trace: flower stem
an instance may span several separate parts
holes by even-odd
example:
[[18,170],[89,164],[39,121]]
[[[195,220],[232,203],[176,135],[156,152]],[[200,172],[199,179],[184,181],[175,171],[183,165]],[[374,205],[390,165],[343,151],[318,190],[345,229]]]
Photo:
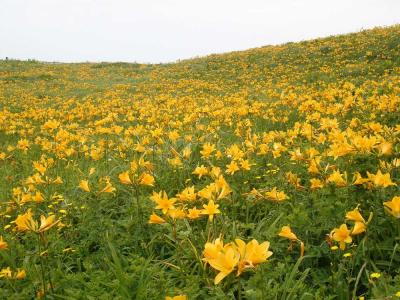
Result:
[[46,297],[47,292],[45,278],[45,273],[42,256],[41,255],[41,247],[40,234],[37,234],[38,239],[38,252],[40,264],[42,281],[44,297]]
[[238,295],[238,300],[242,300],[242,296],[241,289],[242,291],[241,279],[242,278],[238,277],[238,285],[237,289]]

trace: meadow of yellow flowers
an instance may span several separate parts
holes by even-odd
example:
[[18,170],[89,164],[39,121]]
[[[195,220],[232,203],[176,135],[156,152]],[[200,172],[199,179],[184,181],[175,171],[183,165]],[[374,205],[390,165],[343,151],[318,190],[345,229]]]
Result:
[[400,30],[400,25],[322,39],[260,48],[158,65],[115,63],[58,64],[8,60],[0,63],[0,299],[391,299],[400,298]]

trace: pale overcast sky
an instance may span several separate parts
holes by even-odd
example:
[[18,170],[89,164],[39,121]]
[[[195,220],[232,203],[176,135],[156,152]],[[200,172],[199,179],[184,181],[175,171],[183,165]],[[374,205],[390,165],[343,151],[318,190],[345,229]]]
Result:
[[265,45],[296,41],[342,33],[352,32],[372,27],[400,23],[400,0],[249,0],[245,1],[227,0],[204,0],[198,1],[182,0],[10,0],[0,0],[0,58],[35,59],[49,61],[73,62],[88,61],[168,62],[196,56],[246,49]]

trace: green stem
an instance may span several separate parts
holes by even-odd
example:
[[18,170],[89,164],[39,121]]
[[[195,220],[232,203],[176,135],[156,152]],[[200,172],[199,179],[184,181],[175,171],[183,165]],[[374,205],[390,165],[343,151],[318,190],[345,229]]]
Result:
[[[48,260],[50,257],[49,258],[49,253],[47,253],[47,259],[45,261],[45,267],[47,271],[49,283],[50,285],[51,292],[54,293],[53,280],[52,282],[51,274],[51,270],[49,266]],[[44,251],[48,251],[48,240],[45,239],[45,234],[43,231],[42,235],[42,239],[44,242]]]
[[242,290],[241,282],[241,278],[239,276],[238,278],[238,288],[237,286],[238,294],[238,300],[242,300],[242,294],[241,290]]
[[140,222],[141,223],[142,221],[141,210],[139,198],[139,188],[137,184],[135,186],[135,195],[137,211],[137,215]]
[[176,226],[176,222],[174,218],[173,223],[173,236],[175,244],[177,244],[177,239]]
[[37,234],[38,240],[38,252],[40,264],[41,272],[42,281],[44,296],[46,298],[47,291],[46,286],[45,273],[42,256],[41,255],[41,247],[40,234]]
[[211,221],[207,220],[206,230],[208,231],[207,240],[207,242],[209,242],[211,237],[211,227],[210,222]]

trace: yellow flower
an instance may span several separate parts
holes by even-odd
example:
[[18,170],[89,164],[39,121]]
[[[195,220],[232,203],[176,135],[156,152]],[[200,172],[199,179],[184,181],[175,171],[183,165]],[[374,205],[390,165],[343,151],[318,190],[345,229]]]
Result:
[[390,177],[390,173],[383,174],[379,169],[376,174],[372,174],[368,172],[367,171],[368,178],[372,181],[375,186],[379,187],[383,187],[385,188],[389,186],[396,185],[391,179]]
[[162,224],[166,222],[165,220],[154,213],[150,216],[150,218],[148,222],[150,224]]
[[99,193],[112,193],[116,191],[116,190],[112,185],[108,179],[106,182],[106,183],[105,187],[101,190],[100,189]]
[[190,219],[196,219],[200,217],[202,211],[196,208],[192,208],[194,209],[189,209],[188,212],[187,217]]
[[0,236],[0,250],[3,250],[8,249],[8,243],[4,241],[2,236]]
[[167,210],[175,209],[174,204],[176,201],[176,199],[174,198],[168,199],[168,196],[165,191],[158,192],[160,193],[153,192],[153,194],[150,198],[157,204],[156,209],[161,209],[164,214],[165,214],[169,211]]
[[62,178],[60,176],[56,176],[58,177],[52,181],[54,182],[51,183],[56,184],[62,184],[63,182]]
[[186,159],[190,158],[190,156],[192,152],[189,146],[188,146],[184,148],[182,152],[182,156]]
[[365,183],[368,183],[369,181],[369,179],[367,178],[362,178],[361,174],[359,172],[355,172],[354,175],[354,180],[353,185],[361,185]]
[[394,196],[391,201],[387,201],[383,203],[385,207],[389,214],[393,215],[395,218],[399,219],[400,217],[400,196]]
[[168,210],[167,213],[172,219],[182,219],[186,217],[186,214],[184,210],[179,208],[178,209],[174,208]]
[[90,192],[89,184],[88,180],[81,180],[79,184],[79,189],[80,187],[83,191]]
[[294,151],[290,151],[291,156],[290,160],[295,161],[299,161],[304,159],[303,154],[302,154],[300,149],[298,148]]
[[169,159],[168,160],[169,164],[174,167],[182,166],[183,164],[180,158],[181,157],[176,156],[176,157]]
[[26,273],[25,270],[21,269],[17,269],[17,273],[14,276],[15,279],[20,280],[24,279],[26,277]]
[[203,206],[202,214],[208,215],[209,217],[209,221],[212,221],[215,214],[219,214],[220,212],[219,208],[218,210],[219,205],[218,204],[214,204],[214,201],[212,200],[210,200],[207,205],[205,203]]
[[244,170],[248,171],[251,170],[251,165],[249,161],[247,160],[241,160],[240,163],[240,167]]
[[250,243],[245,244],[245,242],[240,239],[236,239],[235,242],[240,255],[240,260],[238,264],[238,271],[237,275],[239,275],[247,268],[253,268],[257,265],[261,263],[266,262],[269,257],[273,254],[269,249],[270,243],[266,241],[260,244],[254,239],[249,242]]
[[190,187],[188,187],[183,190],[182,192],[177,194],[176,197],[181,201],[195,201],[196,199],[197,194],[196,194],[194,186]]
[[34,184],[42,184],[46,183],[42,178],[39,173],[35,173],[32,177],[33,178],[31,178]]
[[[292,242],[298,241],[300,244],[300,256],[302,257],[304,254],[304,243],[300,240],[297,237],[292,231],[290,227],[288,226],[283,226],[279,234],[278,235],[285,238],[289,239]],[[293,245],[290,245],[290,250],[292,246]]]
[[21,150],[26,151],[28,150],[30,146],[30,142],[29,141],[25,139],[22,139],[17,142],[17,148]]
[[366,226],[364,222],[362,222],[356,221],[353,229],[351,233],[351,235],[357,235],[362,233],[366,231]]
[[232,272],[238,263],[240,257],[239,253],[235,251],[236,250],[232,247],[227,247],[225,251],[220,251],[215,259],[211,259],[207,262],[215,269],[219,271],[217,275],[214,280],[214,284],[218,284],[219,283],[227,276]]
[[371,275],[370,273],[370,278],[373,279],[377,279],[381,277],[381,274],[379,273],[372,273]]
[[203,253],[204,258],[203,260],[207,262],[211,259],[216,259],[218,255],[218,253],[224,249],[224,245],[223,241],[219,238],[217,238],[213,243],[209,242],[206,243],[205,246]]
[[11,269],[12,268],[8,267],[0,270],[0,278],[15,279],[20,280],[25,278],[26,276],[25,270],[19,269],[18,268],[16,272],[11,271]]
[[208,185],[198,192],[198,196],[205,199],[210,200],[216,199],[215,193],[216,188],[214,183]]
[[301,185],[301,179],[295,174],[291,172],[287,172],[286,175],[286,177],[289,183],[293,185],[297,188],[304,188]]
[[40,203],[44,201],[44,198],[41,192],[37,191],[33,197],[32,197],[35,202]]
[[196,167],[195,170],[191,173],[198,176],[199,179],[203,176],[208,174],[208,172],[207,168],[203,165]]
[[360,213],[358,209],[359,208],[355,208],[354,210],[347,212],[345,217],[346,219],[347,220],[359,222],[365,223],[365,221],[361,214]]
[[17,230],[22,232],[27,231],[36,231],[38,227],[38,226],[37,222],[33,220],[32,215],[31,209],[30,208],[27,212],[21,215],[18,215],[15,221],[16,227],[17,225]]
[[126,172],[120,173],[119,176],[118,176],[121,183],[128,185],[132,184],[132,182],[129,176],[129,172],[127,170]]
[[265,196],[269,199],[273,201],[283,201],[289,198],[288,197],[283,191],[278,191],[276,187],[274,187],[271,191],[265,192]]
[[19,215],[15,221],[16,226],[18,231],[30,231],[38,233],[41,233],[48,230],[59,222],[60,220],[55,221],[55,215],[52,215],[46,218],[44,215],[41,215],[40,220],[41,222],[39,227],[38,222],[33,219],[32,214],[30,208],[25,214],[21,215]]
[[41,175],[45,175],[43,174],[45,173],[47,169],[46,166],[43,165],[38,162],[33,162],[33,163],[35,170],[37,170]]
[[318,174],[320,173],[319,168],[320,167],[319,164],[319,160],[317,159],[312,159],[309,164],[308,171],[309,173],[314,174]]
[[325,187],[324,186],[324,185],[321,180],[315,178],[311,178],[313,179],[310,179],[311,186],[309,187],[312,189],[316,189]]
[[393,144],[389,142],[385,141],[386,142],[383,142],[378,146],[380,154],[381,155],[391,155],[393,150]]
[[334,183],[338,186],[343,187],[341,186],[346,186],[347,182],[346,181],[343,177],[341,173],[339,171],[335,171],[327,178],[327,182]]
[[236,161],[232,160],[230,164],[225,166],[227,167],[226,173],[230,175],[233,175],[235,172],[240,170],[239,166],[237,165]]
[[12,277],[12,272],[10,268],[11,267],[6,267],[8,268],[4,268],[0,270],[0,278],[4,278],[11,279]]
[[219,167],[213,166],[210,171],[211,172],[209,172],[212,178],[218,178],[222,176],[221,172],[221,168]]
[[339,228],[335,228],[332,233],[334,234],[332,236],[335,241],[339,242],[339,246],[341,250],[344,250],[346,246],[345,245],[346,243],[350,243],[352,242],[352,238],[350,234],[351,233],[350,229],[349,231],[346,224],[342,224]]
[[288,226],[283,226],[279,234],[278,235],[282,237],[286,238],[292,241],[296,241],[298,239],[296,235],[292,232],[290,227]]
[[235,241],[235,243],[229,243],[225,245],[219,237],[213,243],[209,242],[206,243],[203,254],[203,260],[213,268],[219,271],[218,275],[215,278],[214,283],[217,284],[232,272],[237,266],[238,268],[237,277],[247,268],[253,268],[259,264],[265,262],[273,254],[269,249],[269,242],[267,241],[260,244],[255,240],[253,240],[246,244],[245,242],[238,238]]
[[43,232],[48,230],[59,222],[60,220],[55,221],[55,215],[52,215],[46,218],[44,215],[41,215],[40,220],[41,220],[41,224],[39,228],[38,229],[38,233]]
[[232,144],[226,151],[226,153],[228,157],[233,159],[234,160],[238,160],[242,159],[245,153],[243,152],[237,144]]
[[215,151],[215,146],[214,144],[206,143],[203,146],[201,152],[200,150],[200,154],[201,154],[203,158],[208,158],[211,154],[211,153]]
[[185,295],[176,295],[178,296],[169,297],[171,296],[166,296],[165,300],[187,300],[187,296]]
[[232,190],[229,185],[226,181],[224,177],[221,174],[215,181],[215,185],[216,189],[217,197],[218,200],[222,199],[228,196],[232,191]]
[[89,171],[89,176],[93,175],[96,171],[97,170],[93,167],[91,167]]
[[140,177],[139,182],[139,184],[144,185],[150,186],[154,186],[154,182],[155,180],[153,176],[147,173],[143,173]]

